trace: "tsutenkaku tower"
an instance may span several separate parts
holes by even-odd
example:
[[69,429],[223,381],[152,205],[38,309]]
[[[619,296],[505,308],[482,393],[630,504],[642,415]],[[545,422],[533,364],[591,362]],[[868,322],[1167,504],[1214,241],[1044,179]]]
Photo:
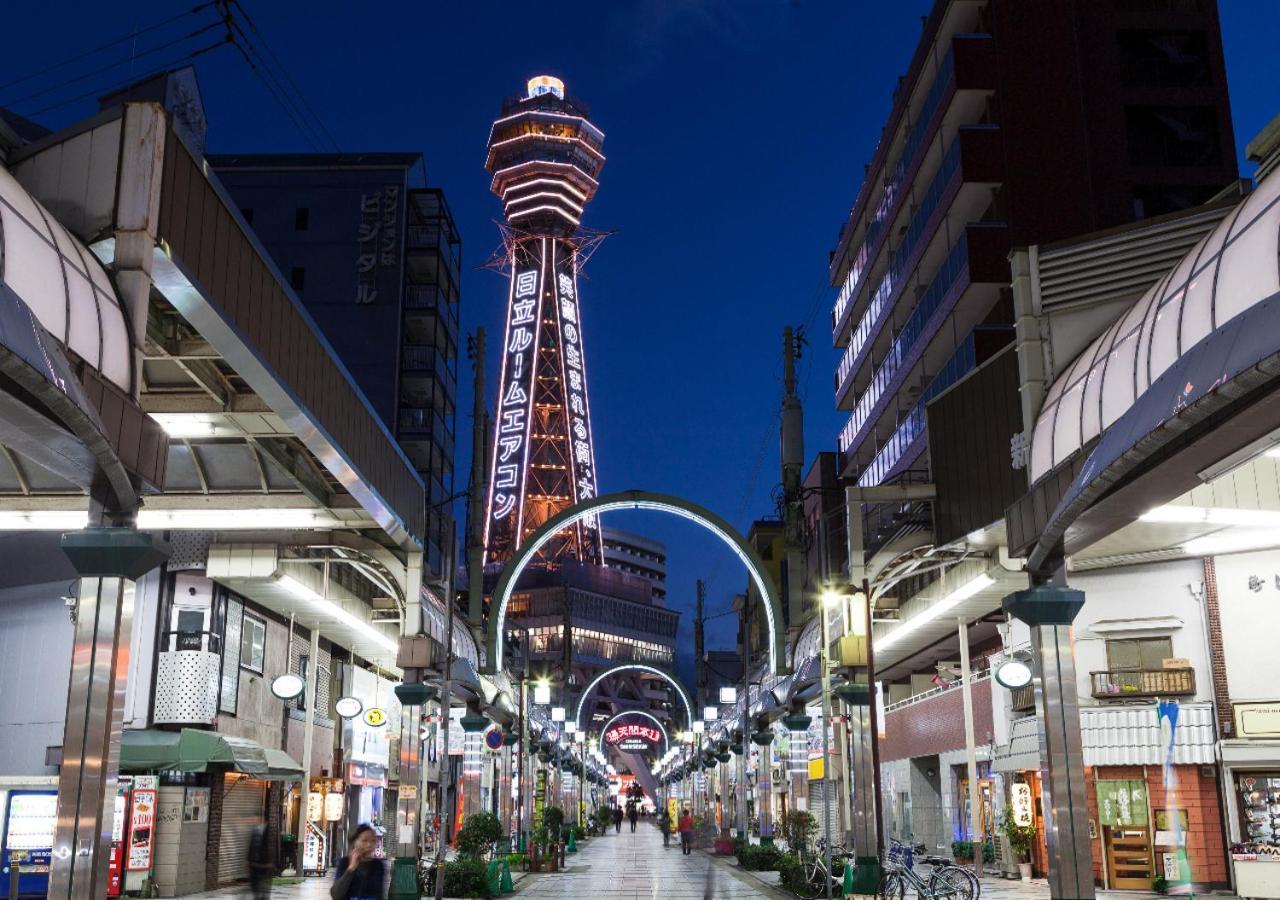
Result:
[[[490,132],[486,168],[493,176],[491,188],[502,201],[507,224],[504,233],[510,284],[494,430],[484,541],[486,563],[504,561],[541,524],[575,502],[597,495],[597,479],[587,387],[577,276],[587,239],[578,228],[585,204],[594,196],[603,163],[603,133],[588,120],[586,108],[566,97],[561,80],[542,75],[529,81],[526,95],[507,101]],[[562,532],[542,547],[541,555],[549,561],[569,556],[583,562],[602,563],[598,522],[593,518]]]

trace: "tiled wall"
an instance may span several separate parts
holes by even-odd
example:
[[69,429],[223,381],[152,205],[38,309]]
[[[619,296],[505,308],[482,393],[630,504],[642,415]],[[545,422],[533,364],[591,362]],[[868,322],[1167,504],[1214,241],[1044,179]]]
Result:
[[[1178,806],[1188,811],[1187,853],[1194,884],[1226,887],[1228,881],[1218,779],[1204,774],[1201,766],[1175,766],[1178,783]],[[1168,807],[1162,769],[1158,766],[1128,766],[1124,767],[1096,767],[1085,770],[1090,819],[1098,823],[1096,779],[1146,780],[1151,810]],[[1092,842],[1095,878],[1101,883],[1103,872],[1103,850],[1100,825],[1097,829],[1099,837]],[[1161,871],[1160,850],[1156,849],[1155,871]],[[1211,772],[1217,772],[1213,767],[1202,767]]]
[[[965,735],[962,690],[957,686],[936,695],[885,714],[885,738],[881,745],[881,759],[887,761],[962,750],[965,746]],[[983,744],[990,743],[992,732],[992,683],[989,678],[975,682],[972,688],[976,743]]]

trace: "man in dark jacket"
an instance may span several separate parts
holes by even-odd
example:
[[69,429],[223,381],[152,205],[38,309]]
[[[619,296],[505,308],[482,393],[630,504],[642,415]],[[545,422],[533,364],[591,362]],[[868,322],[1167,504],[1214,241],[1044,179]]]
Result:
[[258,817],[250,838],[248,857],[249,880],[254,900],[265,900],[270,897],[274,870],[274,855],[271,851],[268,828],[263,817]]
[[620,833],[621,825],[623,818],[623,812],[620,806],[615,806],[613,810],[613,822],[615,826],[615,833]]

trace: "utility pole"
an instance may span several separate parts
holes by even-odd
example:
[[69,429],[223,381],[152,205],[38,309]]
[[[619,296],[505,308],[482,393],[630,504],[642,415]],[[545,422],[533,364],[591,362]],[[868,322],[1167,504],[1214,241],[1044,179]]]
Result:
[[[435,888],[435,900],[443,900],[444,890],[447,839],[452,818],[451,798],[448,784],[451,774],[451,759],[449,752],[451,713],[453,641],[456,599],[454,595],[452,572],[446,574],[446,587],[447,616],[444,653],[445,659],[440,705],[442,716],[441,730],[443,749],[439,785],[439,806],[441,823],[438,835]],[[455,529],[451,521],[449,547],[453,547]],[[479,574],[473,570],[468,575],[473,581]]]
[[789,326],[784,329],[784,395],[781,412],[781,466],[782,470],[784,541],[786,567],[784,588],[786,599],[785,612],[789,629],[797,633],[804,623],[803,589],[805,566],[803,555],[805,525],[802,495],[804,454],[803,417],[802,405],[796,390],[795,361],[799,359],[804,341],[802,330],[795,331]]
[[700,578],[696,583],[696,611],[694,629],[696,667],[695,716],[700,715],[702,706],[706,705],[707,671],[705,652],[704,612],[705,598],[705,583]]
[[483,629],[483,592],[485,504],[487,497],[488,428],[485,392],[485,328],[481,325],[468,340],[468,355],[473,363],[473,429],[472,460],[468,509],[468,623],[479,640]]

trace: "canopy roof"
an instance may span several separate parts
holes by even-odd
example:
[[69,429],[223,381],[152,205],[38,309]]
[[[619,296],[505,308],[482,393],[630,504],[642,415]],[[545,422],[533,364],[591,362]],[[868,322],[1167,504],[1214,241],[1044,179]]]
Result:
[[89,250],[56,221],[4,168],[0,166],[0,281],[17,295],[35,315],[42,327],[123,391],[131,393],[133,381],[132,349],[123,308],[103,267]]
[[186,772],[206,772],[211,765],[222,766],[266,780],[292,781],[303,777],[303,767],[285,752],[272,748],[265,748],[251,740],[199,729],[184,728],[179,732],[150,729],[124,731],[121,736],[120,767],[121,772],[177,771]]
[[[1280,177],[1264,180],[1251,194],[1124,315],[1090,345],[1051,385],[1035,425],[1030,462],[1031,481],[1036,481],[1116,423],[1174,363],[1232,319],[1280,290],[1280,271],[1277,264],[1280,235]],[[1171,395],[1166,402],[1175,412],[1179,399]]]

